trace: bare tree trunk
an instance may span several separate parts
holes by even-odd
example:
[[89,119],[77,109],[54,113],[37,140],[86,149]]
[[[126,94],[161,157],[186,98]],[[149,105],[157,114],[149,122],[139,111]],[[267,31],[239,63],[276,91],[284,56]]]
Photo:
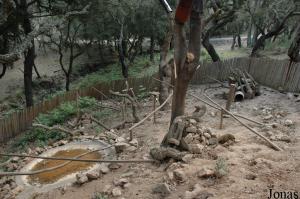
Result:
[[300,62],[300,57],[299,53],[300,49],[300,25],[298,25],[297,32],[296,30],[295,36],[289,49],[288,54],[291,60],[291,61],[296,62]]
[[[200,56],[201,38],[202,25],[201,20],[201,16],[203,12],[203,1],[201,0],[187,1],[181,0],[177,9],[175,20],[174,30],[175,34],[174,41],[175,41],[174,56],[175,64],[173,72],[174,76],[174,93],[172,101],[172,109],[170,127],[171,127],[176,118],[184,115],[185,107],[185,101],[188,85],[194,74],[199,63]],[[186,3],[187,4],[189,3],[193,5],[190,12],[190,28],[189,43],[187,46],[186,39],[184,29],[184,22],[186,22],[186,18],[181,16],[176,15],[179,13],[182,13],[181,6]],[[168,146],[169,142],[168,138],[170,134],[175,133],[170,130],[163,140],[161,146]],[[189,5],[185,5],[186,9]]]
[[205,36],[202,41],[203,47],[206,49],[213,61],[213,62],[217,62],[221,60],[213,45],[210,43],[209,38],[210,37]]
[[236,43],[236,34],[234,34],[233,37],[232,45],[231,46],[231,50],[234,50]]
[[240,34],[240,32],[237,36],[238,47],[241,48],[242,46],[242,40]]
[[33,66],[35,71],[35,72],[37,76],[37,78],[39,78],[40,80],[41,76],[42,75],[40,75],[38,70],[37,69],[35,62]]
[[[24,67],[24,85],[26,102],[26,106],[29,107],[33,105],[33,100],[32,81],[32,72],[34,64],[35,55],[35,51],[34,40],[31,41],[32,45],[32,46],[28,48],[26,52],[23,54],[25,54]],[[26,0],[22,0],[21,2],[21,6],[24,13],[22,26],[26,35],[27,35],[32,32],[32,29],[31,22],[28,15],[29,15],[28,11],[27,10],[27,2]]]
[[248,28],[247,41],[247,47],[250,47],[252,43],[252,28],[253,24],[252,23],[252,19],[251,21]]
[[155,41],[153,36],[151,36],[150,43],[150,50],[149,48],[150,60],[152,62],[154,62],[154,55]]

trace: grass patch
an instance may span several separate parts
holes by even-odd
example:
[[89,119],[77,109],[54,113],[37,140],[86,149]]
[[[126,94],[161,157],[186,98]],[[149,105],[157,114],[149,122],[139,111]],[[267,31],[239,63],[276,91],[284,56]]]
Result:
[[[52,126],[58,124],[62,124],[65,122],[77,113],[77,109],[76,102],[66,102],[50,112],[46,114],[41,114],[38,116],[36,120],[40,123],[48,126]],[[82,111],[87,112],[86,108],[87,109],[95,108],[97,105],[97,101],[95,98],[87,97],[80,97],[78,101],[78,108]]]
[[[110,81],[123,79],[122,73],[121,71],[121,67],[118,62],[117,64],[112,64],[103,69],[101,69],[98,71],[94,73],[87,75],[73,83],[73,88],[77,89],[92,86],[99,83],[104,82],[108,82]],[[146,76],[150,76],[158,72],[158,64],[159,58],[158,54],[156,54],[154,63],[150,62],[148,56],[141,56],[137,57],[133,64],[129,66],[129,77],[139,78],[142,77]]]
[[55,131],[48,132],[42,129],[33,129],[29,131],[28,131],[12,145],[12,149],[15,150],[19,150],[26,149],[29,145],[30,144],[35,146],[42,147],[47,145],[51,142],[53,142],[66,138],[66,134],[61,132]]

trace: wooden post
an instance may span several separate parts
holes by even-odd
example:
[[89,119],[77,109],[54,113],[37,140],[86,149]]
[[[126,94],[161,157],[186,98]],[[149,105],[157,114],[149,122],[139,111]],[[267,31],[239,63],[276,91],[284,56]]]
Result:
[[[234,101],[235,91],[236,87],[235,89],[235,84],[230,84],[230,86],[228,96],[226,105],[225,109],[228,111],[230,111],[230,108],[233,101]],[[221,109],[220,124],[220,129],[223,129],[223,121],[224,113],[223,109]]]
[[[153,112],[154,110],[155,111],[156,108],[156,100],[159,95],[159,93],[157,92],[150,92],[150,96],[151,94],[153,98]],[[153,117],[153,124],[157,123],[156,122],[156,113],[154,112]]]

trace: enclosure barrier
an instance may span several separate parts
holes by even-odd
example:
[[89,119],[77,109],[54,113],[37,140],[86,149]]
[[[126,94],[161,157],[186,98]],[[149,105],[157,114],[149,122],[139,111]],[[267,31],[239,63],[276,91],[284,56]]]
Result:
[[[52,110],[56,108],[61,104],[65,102],[73,101],[77,99],[77,92],[81,97],[87,96],[94,97],[100,100],[104,98],[99,92],[94,89],[95,88],[100,91],[106,95],[110,96],[109,90],[118,91],[125,89],[125,84],[124,80],[115,80],[115,81],[99,83],[99,84],[89,87],[77,90],[73,90],[57,96],[49,100],[46,100],[37,104],[33,106],[20,111],[15,112],[10,115],[6,118],[0,119],[0,143],[3,143],[27,130],[32,124],[35,118],[41,113],[45,113]],[[152,77],[145,77],[141,78],[133,78],[128,80],[130,86],[136,93],[142,85],[148,91],[154,88],[158,84],[152,81]]]
[[[200,69],[195,74],[192,80],[192,84],[199,84],[215,82],[207,77],[211,77],[222,81],[226,81],[232,70],[238,68],[247,72],[253,76],[256,81],[263,85],[276,89],[280,88],[286,91],[293,92],[300,92],[300,64],[293,63],[289,68],[289,60],[275,60],[264,58],[236,58],[214,63],[202,63]],[[63,94],[37,104],[32,107],[16,112],[5,118],[0,120],[0,142],[8,141],[9,139],[18,135],[25,131],[31,126],[34,119],[41,113],[45,113],[52,110],[65,102],[76,100],[78,91],[80,96],[89,96],[94,97],[100,100],[103,98],[93,87],[99,90],[109,96],[109,90],[120,91],[125,88],[124,80],[118,80],[107,83],[102,83],[83,89],[70,91]],[[153,89],[157,84],[157,82],[153,81],[151,77],[145,77],[143,78],[139,78],[129,79],[129,84],[136,92],[141,85],[147,89],[148,91]]]

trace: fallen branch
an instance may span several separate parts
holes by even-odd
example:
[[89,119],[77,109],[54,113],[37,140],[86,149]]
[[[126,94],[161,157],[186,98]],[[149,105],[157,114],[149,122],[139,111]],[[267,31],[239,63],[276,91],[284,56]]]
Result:
[[91,120],[99,125],[105,129],[105,130],[109,131],[112,129],[109,128],[101,122],[92,116],[91,115]]
[[[213,105],[197,96],[193,94],[188,92],[187,94],[202,102],[207,105],[211,107],[220,111],[221,111],[221,109]],[[259,122],[251,119],[247,117],[243,116],[239,114],[232,114],[235,115],[237,117],[239,117],[246,120],[257,124],[260,125],[264,126],[265,124]],[[168,85],[173,88],[173,85],[169,84],[165,82],[162,83],[164,83]],[[153,77],[153,79],[157,81],[162,82],[162,81],[159,80]]]
[[218,83],[222,86],[226,88],[228,88],[230,87],[226,85],[222,82],[210,76],[206,76],[207,78],[212,80]]
[[118,92],[114,92],[110,90],[110,92],[113,96],[114,95],[121,97],[128,98],[126,99],[130,100],[130,101],[132,105],[132,114],[135,120],[135,122],[139,122],[140,120],[137,114],[137,103],[135,102],[135,98],[134,100],[129,94],[122,94]]
[[110,101],[116,105],[120,107],[120,104],[112,99],[110,98],[102,92],[94,87],[92,87],[93,89],[103,96],[108,100]]
[[140,125],[149,118],[155,113],[161,109],[169,100],[173,95],[173,93],[171,93],[165,101],[166,102],[164,102],[157,108],[152,112],[149,114],[139,122],[132,126],[129,130],[130,131],[131,131],[135,128]]
[[221,106],[215,102],[208,96],[205,93],[204,95],[210,102],[219,107],[223,111],[231,116],[237,121],[244,126],[249,130],[266,141],[267,142],[275,149],[279,151],[283,151],[282,149],[273,143],[267,138],[259,133],[255,130],[253,129],[249,126],[241,121],[234,115],[232,113],[225,109]]
[[40,128],[50,131],[60,131],[68,134],[72,136],[73,136],[79,132],[81,132],[81,130],[78,130],[72,131],[59,126],[55,126],[51,127],[41,124],[38,124],[34,123],[36,124],[31,125],[36,128]]

